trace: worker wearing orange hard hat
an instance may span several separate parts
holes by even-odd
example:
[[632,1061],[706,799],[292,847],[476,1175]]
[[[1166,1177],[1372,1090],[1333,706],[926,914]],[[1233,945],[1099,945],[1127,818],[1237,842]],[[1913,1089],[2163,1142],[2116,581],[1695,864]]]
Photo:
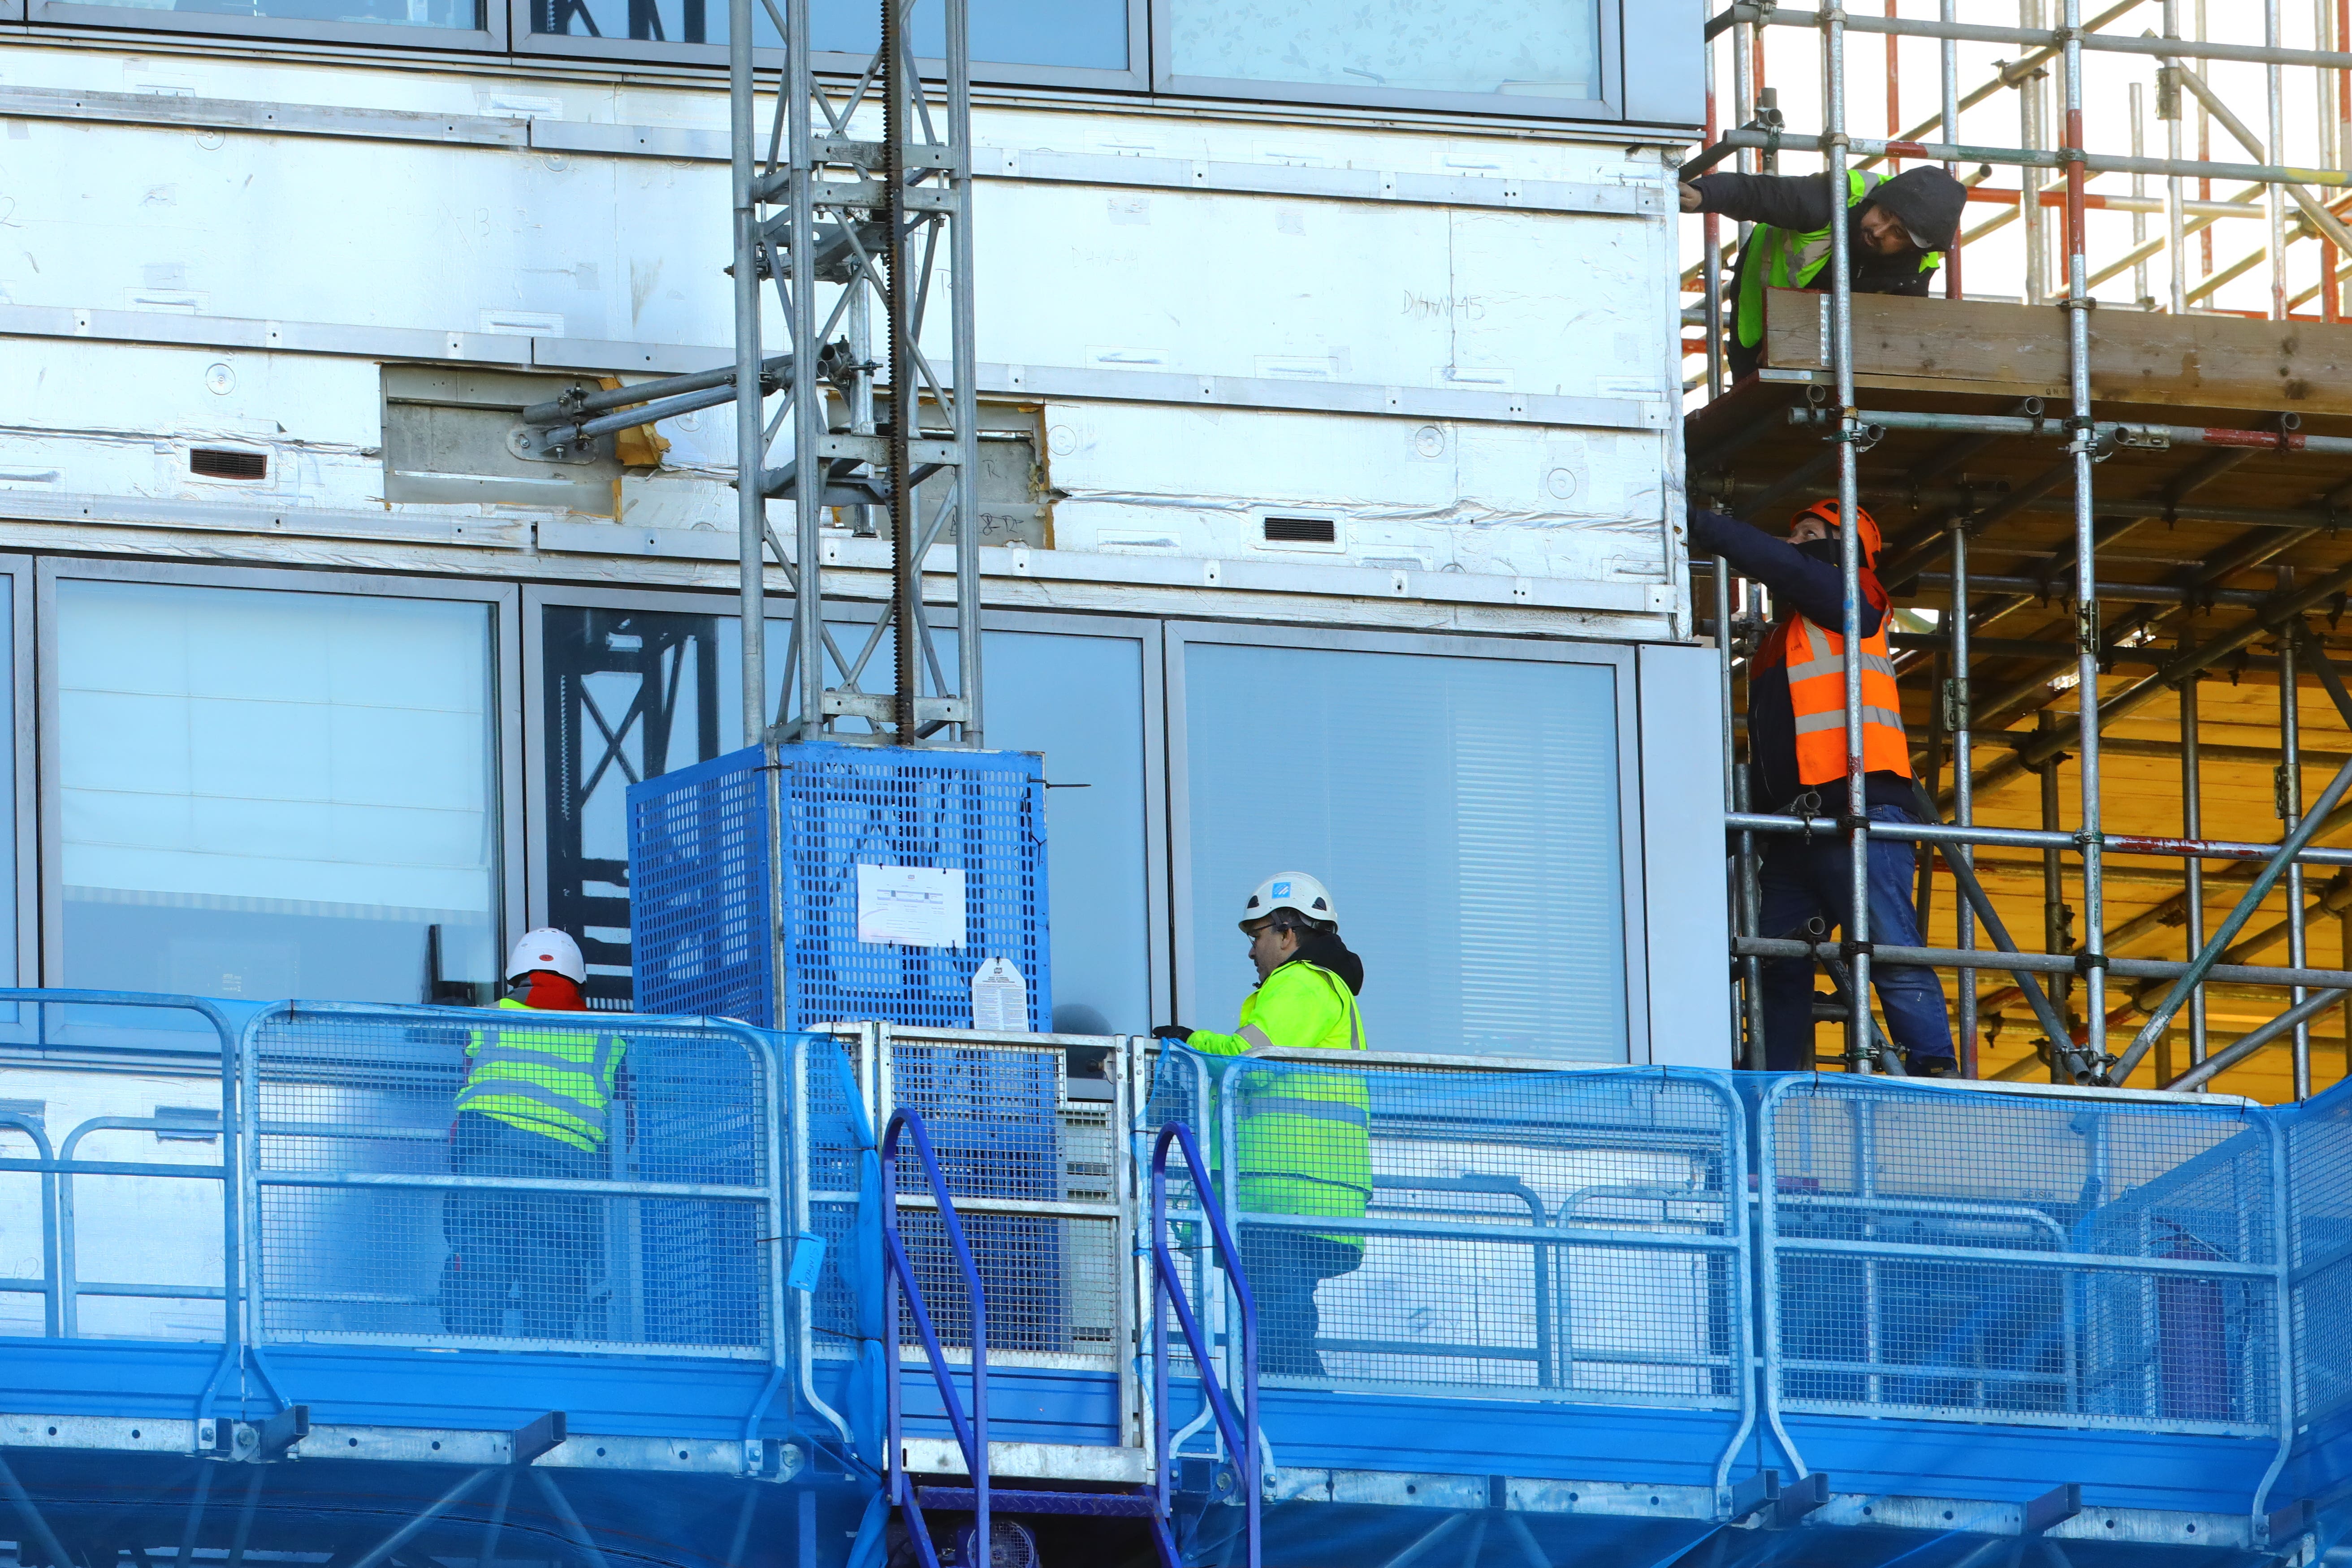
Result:
[[[1822,500],[1793,518],[1785,542],[1729,515],[1694,510],[1689,526],[1692,552],[1721,555],[1739,573],[1769,589],[1776,617],[1749,664],[1748,725],[1751,806],[1771,814],[1842,816],[1846,809],[1845,650],[1840,505]],[[1887,632],[1892,603],[1874,572],[1882,539],[1874,518],[1858,507],[1853,521],[1862,560],[1858,581],[1864,785],[1869,818],[1876,823],[1916,823],[1915,791]],[[1815,918],[1847,933],[1852,901],[1849,849],[1843,834],[1771,836],[1759,873],[1759,934],[1771,939],[1801,933]],[[1889,1030],[1912,1076],[1957,1076],[1953,1042],[1940,983],[1927,967],[1874,963],[1874,988]],[[1810,1070],[1813,1066],[1813,960],[1790,957],[1763,963],[1765,1065],[1772,1070]],[[1911,895],[1914,853],[1907,842],[1873,837],[1869,849],[1869,936],[1873,945],[1921,946]]]

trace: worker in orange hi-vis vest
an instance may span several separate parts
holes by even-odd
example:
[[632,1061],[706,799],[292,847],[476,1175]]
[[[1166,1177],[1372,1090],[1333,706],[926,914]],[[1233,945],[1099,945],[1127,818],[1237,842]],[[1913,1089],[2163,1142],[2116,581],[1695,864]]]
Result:
[[[1784,542],[1727,515],[1694,511],[1689,524],[1692,552],[1722,555],[1742,574],[1769,587],[1777,616],[1750,664],[1748,721],[1752,805],[1762,813],[1840,816],[1846,811],[1845,668],[1838,502],[1825,500],[1799,512]],[[1863,759],[1868,815],[1874,823],[1916,823],[1913,780],[1886,631],[1891,601],[1874,574],[1881,536],[1868,511],[1856,510],[1863,560],[1858,627],[1862,644]],[[1798,935],[1815,916],[1843,931],[1849,921],[1852,887],[1848,843],[1843,833],[1769,837],[1760,874],[1759,935]],[[1942,986],[1930,968],[1876,963],[1871,972],[1889,1031],[1912,1076],[1958,1076]],[[1809,1070],[1814,1066],[1813,963],[1809,957],[1765,961],[1762,994],[1767,1066],[1773,1070]],[[1911,897],[1914,855],[1909,842],[1872,837],[1869,853],[1869,937],[1873,945],[1921,945]]]

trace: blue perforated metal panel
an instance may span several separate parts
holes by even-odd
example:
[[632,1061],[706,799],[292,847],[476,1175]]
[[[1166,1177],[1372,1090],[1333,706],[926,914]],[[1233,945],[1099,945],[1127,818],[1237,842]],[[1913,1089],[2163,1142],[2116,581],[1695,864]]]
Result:
[[664,774],[628,789],[630,906],[635,1007],[642,1014],[732,1017],[770,1026],[774,994],[767,895],[771,830],[761,752],[751,748]]
[[[635,967],[638,1006],[648,1013],[722,1014],[765,1025],[774,1021],[770,952],[786,952],[784,1027],[849,1018],[954,1029],[972,1026],[971,977],[985,959],[1001,954],[1018,968],[1027,984],[1030,1028],[1043,1031],[1051,1016],[1041,759],[1031,753],[918,751],[811,742],[779,749],[775,821],[769,822],[761,749],[751,748],[636,785],[629,793]],[[857,865],[961,870],[965,889],[964,944],[925,948],[857,941]],[[772,943],[763,885],[770,842],[781,844],[784,941]]]

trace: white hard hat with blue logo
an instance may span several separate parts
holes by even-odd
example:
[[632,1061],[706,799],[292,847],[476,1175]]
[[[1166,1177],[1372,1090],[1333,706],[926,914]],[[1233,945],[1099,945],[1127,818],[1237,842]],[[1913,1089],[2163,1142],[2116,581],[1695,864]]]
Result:
[[1278,909],[1288,908],[1315,921],[1337,924],[1336,907],[1328,890],[1318,879],[1305,872],[1286,871],[1275,874],[1261,884],[1248,898],[1239,924],[1244,931]]

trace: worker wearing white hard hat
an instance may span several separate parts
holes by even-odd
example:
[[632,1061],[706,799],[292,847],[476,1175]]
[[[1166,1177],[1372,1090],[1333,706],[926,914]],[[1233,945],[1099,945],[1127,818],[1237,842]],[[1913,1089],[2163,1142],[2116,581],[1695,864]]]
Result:
[[[502,1019],[468,1031],[467,1079],[456,1097],[452,1172],[495,1182],[520,1178],[589,1181],[604,1176],[614,1102],[621,1093],[625,1039],[606,1028],[516,1026]],[[520,1307],[523,1337],[564,1340],[577,1333],[585,1303],[586,1267],[596,1247],[596,1199],[555,1194],[520,1194],[488,1186],[453,1192],[445,1206],[445,1230],[452,1249],[443,1278],[442,1316],[451,1333],[499,1337],[509,1305]],[[505,972],[510,991],[497,1005],[501,1012],[586,1014],[584,958],[574,938],[559,929],[543,928],[525,933],[512,950]]]
[[[1244,1267],[1258,1308],[1260,1371],[1318,1379],[1326,1373],[1315,1342],[1320,1328],[1315,1292],[1321,1280],[1353,1271],[1362,1262],[1363,1237],[1339,1230],[1325,1233],[1248,1223],[1250,1214],[1312,1216],[1339,1221],[1361,1218],[1370,1197],[1369,1095],[1363,1079],[1353,1073],[1302,1065],[1265,1063],[1227,1073],[1221,1083],[1234,1097],[1236,1178],[1231,1194]],[[1170,1025],[1153,1032],[1211,1056],[1259,1058],[1271,1051],[1366,1049],[1357,996],[1364,984],[1362,961],[1340,941],[1336,900],[1319,879],[1295,870],[1268,877],[1244,902],[1239,921],[1260,984],[1244,1002],[1236,1032],[1229,1036]]]

